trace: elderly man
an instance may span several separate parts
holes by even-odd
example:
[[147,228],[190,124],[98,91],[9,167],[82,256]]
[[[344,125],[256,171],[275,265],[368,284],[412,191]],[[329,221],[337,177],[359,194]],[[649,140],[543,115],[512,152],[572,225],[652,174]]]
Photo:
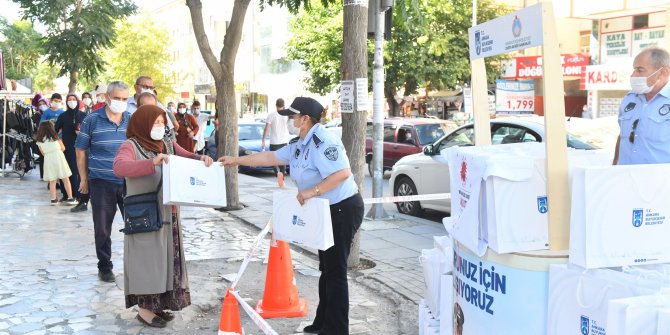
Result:
[[670,87],[668,83],[670,75],[670,55],[667,50],[657,47],[652,47],[642,50],[635,58],[633,64],[633,72],[630,79],[631,83],[631,90],[622,101],[619,111],[620,134],[617,141],[614,164],[647,164],[670,163]]
[[123,179],[118,177],[113,173],[112,166],[113,161],[119,148],[126,140],[126,131],[130,117],[126,110],[129,97],[129,88],[124,82],[114,81],[107,86],[106,105],[94,111],[85,118],[81,125],[79,134],[75,145],[78,170],[81,178],[80,187],[80,192],[89,193],[92,206],[96,252],[98,259],[98,276],[100,280],[107,282],[115,282],[111,257],[111,239],[112,223],[118,207],[123,213]]
[[[141,76],[136,79],[134,87],[135,94],[128,99],[127,110],[131,115],[137,110],[138,106],[138,102],[140,94],[147,92],[155,95],[154,93],[155,87],[152,78],[148,76]],[[160,103],[157,103],[158,106],[163,107]]]

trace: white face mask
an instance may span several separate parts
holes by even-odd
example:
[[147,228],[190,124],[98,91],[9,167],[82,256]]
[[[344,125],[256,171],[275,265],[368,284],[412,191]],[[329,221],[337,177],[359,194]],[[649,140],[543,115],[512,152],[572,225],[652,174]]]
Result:
[[105,102],[104,98],[102,96],[98,96],[97,99],[97,103],[101,103]]
[[127,108],[127,102],[118,100],[111,100],[109,103],[109,107],[112,112],[116,114],[119,114],[124,112]]
[[52,109],[57,110],[61,108],[61,103],[59,102],[53,102],[51,105]]
[[173,113],[175,110],[175,108],[171,106],[170,106],[166,109],[170,112]]
[[186,113],[186,109],[184,108],[179,108],[178,111],[180,114],[184,114]]
[[164,138],[165,134],[165,127],[163,126],[159,126],[161,127],[153,127],[150,133],[150,137],[154,140],[161,140]]
[[290,134],[293,135],[299,135],[300,129],[296,127],[295,128],[294,119],[289,119],[287,123],[288,129]]
[[46,111],[48,109],[47,105],[40,105],[39,108],[42,112]]
[[649,78],[658,72],[662,68],[660,68],[655,71],[649,76],[645,77],[638,76],[634,76],[630,77],[631,91],[637,94],[646,94],[652,91],[653,87],[657,84],[658,80],[651,86],[648,86],[647,83],[648,78]]
[[154,94],[153,90],[144,88],[142,88],[140,94],[145,93],[149,93]]
[[199,114],[200,110],[201,109],[193,109],[193,114]]
[[91,98],[83,98],[83,103],[87,106],[89,106],[90,105],[92,101]]
[[74,109],[78,106],[78,102],[76,101],[69,101],[68,100],[67,105],[70,109]]

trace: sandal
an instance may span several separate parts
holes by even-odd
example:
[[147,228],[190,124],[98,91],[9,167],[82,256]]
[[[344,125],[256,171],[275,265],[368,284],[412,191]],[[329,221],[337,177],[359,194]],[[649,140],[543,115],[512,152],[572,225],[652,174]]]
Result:
[[166,321],[162,319],[162,318],[158,316],[154,316],[151,321],[152,322],[148,322],[140,316],[139,312],[136,317],[140,322],[148,326],[158,328],[162,328],[166,327]]
[[172,313],[168,311],[162,311],[160,312],[155,313],[155,314],[167,322],[172,321],[175,317],[176,316]]

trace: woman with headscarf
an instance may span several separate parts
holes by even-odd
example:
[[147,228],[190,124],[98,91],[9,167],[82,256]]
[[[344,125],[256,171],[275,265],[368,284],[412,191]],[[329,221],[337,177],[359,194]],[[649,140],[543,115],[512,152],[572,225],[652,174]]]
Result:
[[176,131],[176,137],[177,143],[185,149],[191,152],[195,152],[195,144],[194,139],[198,132],[199,128],[197,121],[193,115],[187,114],[186,107],[186,103],[179,103],[178,106],[177,114],[175,115],[178,126],[179,127],[175,127]]
[[[124,235],[124,288],[126,309],[138,304],[139,312],[136,319],[148,326],[162,328],[166,326],[166,322],[173,319],[174,315],[166,310],[178,311],[191,304],[183,246],[179,207],[161,204],[161,214],[163,225],[158,231]],[[184,149],[176,143],[165,139],[165,113],[160,107],[153,105],[141,105],[130,119],[127,131],[127,141],[121,146],[113,163],[113,171],[117,176],[125,178],[127,196],[155,191],[162,177],[161,164],[168,164],[168,155],[174,155],[202,161],[209,167],[213,162],[210,157],[197,155]],[[162,187],[157,198],[162,200]]]
[[[79,191],[80,178],[76,162],[75,143],[79,130],[80,124],[87,115],[79,110],[80,103],[76,94],[71,93],[66,96],[66,110],[56,118],[55,128],[56,132],[60,134],[65,148],[64,153],[69,167],[72,172],[70,178],[70,182],[72,186],[74,197],[78,199],[80,204],[82,201]],[[89,199],[85,199],[86,204]],[[78,208],[78,206],[72,209]]]

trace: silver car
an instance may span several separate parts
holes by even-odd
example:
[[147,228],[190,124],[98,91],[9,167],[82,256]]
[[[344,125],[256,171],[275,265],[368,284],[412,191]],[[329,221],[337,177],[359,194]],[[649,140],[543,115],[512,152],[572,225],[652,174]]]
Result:
[[[467,124],[447,134],[433,143],[425,146],[423,152],[403,157],[393,166],[389,184],[395,196],[400,196],[424,194],[449,193],[450,189],[449,167],[445,158],[439,154],[441,150],[454,146],[474,146],[474,124]],[[491,120],[491,126],[492,144],[499,144],[529,142],[543,142],[544,134],[543,117],[527,117],[525,118],[504,118]],[[423,209],[430,209],[445,212],[451,212],[451,200],[429,200],[423,201],[400,202],[396,203],[397,208],[400,213],[418,216],[422,214]],[[567,139],[568,147],[587,150],[598,149],[598,147],[587,143],[574,135],[568,134]]]

